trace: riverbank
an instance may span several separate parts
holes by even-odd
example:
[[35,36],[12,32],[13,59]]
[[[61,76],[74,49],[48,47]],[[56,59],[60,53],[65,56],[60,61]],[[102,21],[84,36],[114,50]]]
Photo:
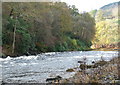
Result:
[[113,60],[107,62],[106,64],[102,66],[98,66],[97,68],[91,68],[84,70],[86,71],[80,70],[72,77],[67,79],[60,80],[62,81],[59,83],[94,83],[99,84],[99,83],[103,84],[110,83],[118,83],[116,84],[120,83],[120,79],[119,78],[120,74],[118,70],[119,70],[120,70],[120,69],[118,69],[118,65],[120,62],[119,63],[120,59],[120,58],[116,58],[112,59]]
[[97,48],[95,49],[90,49],[93,51],[120,51],[120,48]]
[[[10,54],[9,51],[7,51],[5,52],[3,51],[3,53],[0,54],[1,58],[7,58],[9,56],[13,58],[15,58],[19,56],[24,56],[25,55],[25,56],[37,55],[37,54],[46,53],[46,52],[38,52],[38,51],[32,51],[32,52],[28,52],[23,54]],[[96,48],[96,49],[87,49],[87,50],[84,50],[84,51],[120,51],[120,48],[117,48],[115,49],[115,48],[110,48],[108,49],[108,48]],[[71,51],[64,51],[64,52],[71,52]],[[83,51],[82,49],[81,51]],[[79,50],[80,51],[80,50]],[[1,51],[2,52],[2,51]]]

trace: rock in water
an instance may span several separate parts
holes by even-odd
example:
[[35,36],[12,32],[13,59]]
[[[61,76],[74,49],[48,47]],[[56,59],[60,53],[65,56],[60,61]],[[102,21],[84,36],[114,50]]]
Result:
[[59,76],[57,76],[54,78],[48,78],[47,77],[46,82],[51,83],[59,83],[59,82],[62,78],[62,77],[58,75]]
[[74,72],[74,69],[70,68],[72,69],[67,69],[66,72]]

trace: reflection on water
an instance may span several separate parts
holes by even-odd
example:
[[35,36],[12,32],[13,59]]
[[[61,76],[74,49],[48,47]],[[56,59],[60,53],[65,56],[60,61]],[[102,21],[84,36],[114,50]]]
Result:
[[66,72],[66,69],[71,68],[77,67],[80,65],[76,62],[80,60],[83,60],[84,57],[88,58],[87,59],[87,64],[91,64],[92,60],[97,61],[101,59],[101,55],[103,58],[103,59],[107,61],[113,58],[114,57],[118,56],[118,52],[116,51],[75,51],[73,52],[55,52],[39,54],[36,56],[21,56],[16,58],[12,58],[8,57],[5,59],[0,58],[1,64],[0,63],[2,69],[2,73],[0,74],[4,74],[2,76],[4,82],[19,83],[19,82],[24,83],[29,82],[40,83],[44,83],[46,79],[46,78],[58,75],[62,76],[63,78],[67,78],[74,75],[76,73],[74,72],[70,72],[72,73]]

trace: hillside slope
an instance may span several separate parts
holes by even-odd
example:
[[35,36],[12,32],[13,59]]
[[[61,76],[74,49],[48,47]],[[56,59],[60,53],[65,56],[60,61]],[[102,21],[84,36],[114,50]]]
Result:
[[119,39],[120,28],[118,28],[119,22],[120,24],[120,19],[117,17],[119,16],[118,13],[119,9],[120,11],[119,6],[120,8],[120,3],[118,2],[113,2],[115,3],[111,3],[106,5],[102,7],[98,10],[93,10],[89,13],[93,16],[91,17],[94,17],[96,21],[96,33],[95,37],[93,41],[93,43],[95,46],[95,48],[117,48],[115,47],[119,48],[120,38]]
[[[120,9],[118,9],[120,6],[119,2],[113,2],[115,3],[111,3],[104,6],[100,8],[97,12],[95,17],[99,16],[100,15],[98,14],[102,14],[105,19],[109,19],[118,18],[118,10]],[[101,12],[102,13],[100,13],[100,12]]]

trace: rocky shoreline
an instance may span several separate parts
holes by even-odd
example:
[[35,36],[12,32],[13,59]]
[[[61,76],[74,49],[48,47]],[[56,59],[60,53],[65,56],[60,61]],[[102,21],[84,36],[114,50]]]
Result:
[[120,71],[120,66],[118,66],[120,63],[120,58],[118,57],[119,58],[115,58],[110,61],[106,62],[107,63],[103,65],[99,65],[98,67],[93,68],[89,68],[85,70],[81,70],[77,71],[77,73],[72,77],[68,79],[64,79],[59,82],[62,83],[90,83],[94,84],[92,83],[99,84],[107,84],[109,83],[120,84],[120,76],[119,69]]

